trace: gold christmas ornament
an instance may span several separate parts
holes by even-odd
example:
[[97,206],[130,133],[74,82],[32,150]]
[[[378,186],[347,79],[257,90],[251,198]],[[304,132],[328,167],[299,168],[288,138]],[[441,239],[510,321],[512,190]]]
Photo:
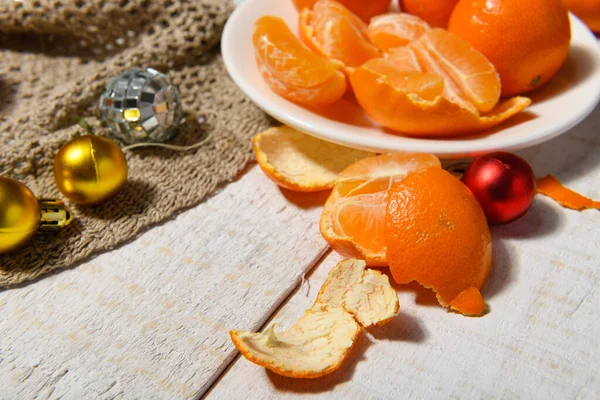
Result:
[[113,142],[105,138],[93,135],[87,135],[75,139],[65,144],[56,155],[54,162],[54,176],[56,185],[63,195],[75,203],[84,204],[100,204],[113,196],[126,184],[128,169],[125,157],[119,146]]
[[36,233],[47,232],[56,232],[70,224],[73,219],[73,213],[58,199],[37,199],[31,191],[24,185],[16,180],[0,177],[0,254],[15,251],[27,244]]

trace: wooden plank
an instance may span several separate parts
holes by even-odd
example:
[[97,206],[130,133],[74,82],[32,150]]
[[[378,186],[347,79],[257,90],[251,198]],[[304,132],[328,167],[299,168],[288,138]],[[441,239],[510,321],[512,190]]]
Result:
[[[373,399],[446,398],[475,399],[487,398],[560,399],[600,399],[600,317],[599,275],[600,245],[597,238],[600,227],[600,213],[594,210],[578,212],[563,209],[545,197],[538,196],[527,215],[513,224],[494,228],[494,267],[483,293],[492,312],[481,318],[468,318],[439,307],[433,294],[417,285],[397,286],[401,307],[400,315],[388,325],[374,329],[362,338],[341,370],[329,376],[314,380],[300,380],[280,377],[239,357],[207,395],[207,399],[245,399],[251,391],[252,398],[265,399],[282,398]],[[595,198],[600,198],[600,140],[596,135],[600,127],[600,108],[591,117],[567,135],[521,153],[530,161],[539,175],[554,173],[569,186]],[[341,258],[332,253],[310,274],[310,296],[298,289],[266,326],[275,321],[281,330],[291,326],[312,303],[328,272]]]
[[194,398],[203,393],[235,356],[227,331],[233,326],[257,330],[298,283],[302,274],[313,266],[327,248],[318,231],[319,202],[325,198],[300,196],[281,191],[255,166],[238,180],[201,205],[186,212],[164,225],[153,229],[121,248],[102,255],[79,267],[56,274],[21,288],[0,292],[0,399],[47,398],[51,399]]

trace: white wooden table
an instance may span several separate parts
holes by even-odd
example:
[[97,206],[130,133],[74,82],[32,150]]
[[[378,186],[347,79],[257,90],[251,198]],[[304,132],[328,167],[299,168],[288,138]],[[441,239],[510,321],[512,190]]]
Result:
[[[329,251],[317,228],[324,196],[302,195],[280,190],[252,165],[236,180],[202,204],[149,231],[132,242],[70,270],[62,271],[23,287],[0,292],[0,399],[192,399],[204,396],[212,399],[322,398],[357,399],[449,398],[472,399],[600,399],[600,305],[599,288],[600,248],[600,212],[593,210],[580,213],[566,210],[539,195],[527,215],[511,225],[493,228],[495,264],[483,294],[492,312],[482,318],[468,318],[439,307],[433,294],[415,284],[397,287],[402,312],[389,325],[369,331],[340,371],[319,380],[296,380],[277,376],[239,357],[227,334],[230,329],[258,330],[274,322],[286,329],[310,306],[329,269],[339,261],[339,256]],[[579,126],[555,140],[519,153],[531,162],[539,177],[552,172],[570,187],[596,199],[600,198],[600,107]],[[299,285],[305,273],[309,284]]]
[[[300,195],[278,189],[254,165],[208,201],[151,230],[129,244],[72,269],[63,271],[21,288],[0,292],[0,399],[185,399],[205,396],[212,399],[262,399],[279,397],[366,398],[448,398],[599,399],[600,391],[600,313],[598,269],[600,265],[600,213],[594,210],[579,212],[562,209],[547,198],[537,197],[528,215],[513,224],[494,228],[494,267],[483,293],[492,311],[482,318],[468,318],[439,307],[432,293],[413,284],[397,287],[401,302],[401,315],[387,326],[370,331],[341,370],[323,379],[297,380],[279,377],[239,357],[228,337],[229,329],[259,329],[274,321],[284,328],[290,326],[310,305],[328,271],[340,258],[328,250],[317,229],[323,196]],[[567,134],[545,144],[520,153],[531,162],[538,175],[555,173],[565,184],[591,197],[600,199],[600,106],[587,120]],[[301,276],[306,272],[309,284],[300,287]]]

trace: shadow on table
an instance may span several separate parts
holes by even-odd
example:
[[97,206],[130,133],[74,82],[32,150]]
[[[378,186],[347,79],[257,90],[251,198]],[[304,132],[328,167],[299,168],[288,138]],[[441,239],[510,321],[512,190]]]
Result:
[[515,280],[519,266],[518,252],[515,248],[511,248],[506,241],[510,239],[524,240],[548,236],[559,230],[562,224],[561,209],[546,202],[535,200],[530,210],[521,218],[511,223],[492,227],[493,243],[493,262],[489,277],[481,292],[485,300],[490,299],[502,292]]
[[556,232],[563,224],[563,217],[562,212],[568,212],[557,204],[553,205],[549,202],[541,200],[542,195],[538,194],[535,199],[529,211],[521,218],[511,223],[492,227],[492,232],[494,240],[500,238],[525,240],[530,239],[549,236]]
[[266,370],[267,377],[278,390],[283,392],[302,393],[320,393],[330,391],[336,386],[352,379],[356,368],[359,362],[367,359],[365,354],[368,347],[380,341],[402,341],[419,343],[425,341],[428,335],[417,319],[407,314],[401,313],[390,322],[382,327],[374,327],[367,330],[370,335],[364,334],[360,335],[358,341],[352,350],[347,360],[345,360],[340,369],[333,373],[317,379],[301,379],[285,377],[279,375],[269,370]]
[[320,207],[324,205],[331,192],[330,190],[323,191],[317,192],[297,192],[283,188],[279,187],[279,189],[282,194],[287,200],[300,208],[305,209],[310,209]]

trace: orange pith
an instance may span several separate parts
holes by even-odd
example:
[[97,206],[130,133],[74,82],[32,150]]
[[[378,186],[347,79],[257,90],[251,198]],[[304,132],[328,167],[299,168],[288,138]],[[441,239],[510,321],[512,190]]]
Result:
[[266,16],[256,21],[254,28],[253,39],[257,64],[264,79],[273,91],[283,97],[302,104],[320,106],[334,103],[342,97],[346,90],[346,79],[341,69],[341,63],[322,58],[304,47],[281,18]]
[[384,235],[387,246],[386,254],[393,278],[399,283],[404,284],[415,280],[424,286],[434,290],[441,305],[450,307],[465,314],[480,315],[485,311],[485,306],[479,290],[485,283],[491,267],[492,257],[492,247],[491,234],[484,214],[478,202],[466,186],[455,177],[446,171],[439,168],[430,168],[423,171],[411,173],[401,181],[392,186],[389,192],[386,213]]
[[341,61],[346,67],[356,67],[361,65],[369,59],[380,56],[380,50],[371,43],[367,34],[367,25],[359,18],[338,2],[331,0],[319,0],[312,9],[304,9],[300,15],[300,36],[303,42],[311,49],[324,57]]
[[439,169],[441,165],[436,156],[425,154],[396,153],[367,158],[355,163],[342,172],[324,208],[321,218],[320,227],[322,235],[334,250],[347,257],[364,259],[369,266],[383,266],[387,265],[383,232],[387,192],[393,183],[397,182],[404,178],[408,173],[432,167]]
[[[340,3],[347,7],[351,12],[360,17],[363,21],[368,22],[373,17],[385,13],[389,8],[391,0],[336,0]],[[293,0],[294,3],[299,12],[305,8],[312,9],[317,0]]]
[[[528,98],[515,98],[498,103],[500,92],[500,83],[493,66],[480,54],[474,50],[464,41],[441,29],[434,29],[427,32],[406,47],[392,50],[387,59],[387,68],[381,68],[382,62],[373,60],[354,70],[350,76],[350,81],[358,102],[372,118],[384,126],[393,130],[416,136],[449,136],[481,131],[494,126],[521,111],[531,103]],[[404,84],[404,90],[399,86],[393,67],[401,71],[421,71],[428,74],[413,74],[414,84]],[[432,74],[443,78],[443,92],[432,98],[434,91],[425,91],[424,87],[434,87]]]
[[371,42],[383,50],[387,50],[401,46],[404,46],[416,39],[430,29],[430,26],[423,20],[415,16],[405,13],[390,13],[377,16],[370,21],[367,31]]
[[419,17],[428,22],[431,26],[436,27],[446,28],[452,11],[459,0],[400,0],[400,6],[402,11]]
[[448,30],[467,41],[476,49],[487,57],[499,73],[502,84],[502,96],[512,96],[522,94],[540,87],[552,78],[567,58],[569,52],[571,33],[567,9],[561,0],[461,0],[453,10],[449,23]]
[[374,153],[348,148],[313,137],[286,126],[281,126],[268,129],[257,134],[253,137],[252,142],[257,162],[264,173],[273,181],[283,188],[299,192],[317,192],[331,189],[335,184],[339,174],[348,166],[361,159],[375,155]]

